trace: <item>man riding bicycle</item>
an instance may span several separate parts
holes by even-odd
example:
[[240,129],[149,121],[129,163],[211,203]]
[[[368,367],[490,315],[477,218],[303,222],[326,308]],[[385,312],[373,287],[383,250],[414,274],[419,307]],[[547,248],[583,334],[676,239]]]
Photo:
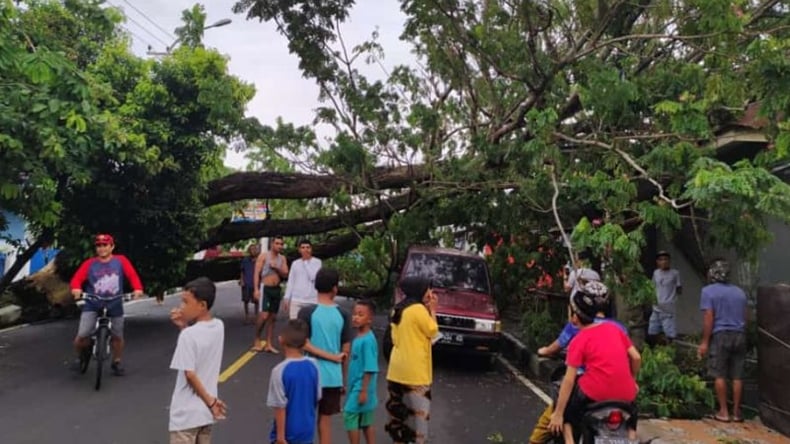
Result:
[[[98,234],[95,238],[96,256],[83,262],[72,279],[70,284],[71,292],[76,301],[81,299],[85,282],[87,281],[87,292],[102,297],[110,298],[122,294],[124,278],[128,279],[134,291],[132,296],[135,300],[143,295],[143,286],[136,271],[125,255],[112,255],[114,248],[114,240],[110,234]],[[121,376],[125,373],[121,363],[121,359],[124,346],[123,335],[123,299],[116,299],[106,303],[87,298],[83,307],[77,334],[74,343],[77,358],[73,367],[79,369],[79,357],[84,349],[90,346],[90,337],[93,332],[99,311],[106,305],[107,313],[111,320],[111,345],[113,358],[111,367],[114,375]]]

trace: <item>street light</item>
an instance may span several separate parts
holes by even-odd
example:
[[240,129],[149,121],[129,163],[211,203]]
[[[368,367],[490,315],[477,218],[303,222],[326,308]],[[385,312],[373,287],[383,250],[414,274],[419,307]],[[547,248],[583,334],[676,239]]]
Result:
[[[180,41],[182,37],[178,37],[173,43],[165,48],[167,52],[158,52],[152,51],[152,48],[149,44],[147,54],[149,55],[160,56],[169,55],[176,46]],[[223,19],[219,20],[212,24],[203,27],[203,31],[207,30],[207,29],[220,27],[228,25],[232,23],[232,20],[228,18]]]

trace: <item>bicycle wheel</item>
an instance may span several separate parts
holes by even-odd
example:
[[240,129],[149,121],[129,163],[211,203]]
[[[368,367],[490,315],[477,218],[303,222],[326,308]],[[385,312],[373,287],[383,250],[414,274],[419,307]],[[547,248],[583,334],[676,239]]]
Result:
[[89,345],[83,349],[80,355],[80,365],[79,369],[81,374],[85,374],[88,368],[91,358],[94,343],[92,339]]
[[97,330],[96,339],[96,373],[95,390],[99,390],[101,386],[102,377],[104,362],[107,358],[107,352],[109,337],[109,332],[107,328],[101,327]]

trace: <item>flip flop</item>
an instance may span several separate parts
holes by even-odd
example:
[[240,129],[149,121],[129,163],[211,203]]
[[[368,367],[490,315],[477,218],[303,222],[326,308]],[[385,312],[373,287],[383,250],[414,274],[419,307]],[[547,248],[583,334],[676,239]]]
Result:
[[737,423],[742,423],[744,422],[744,418],[740,416],[733,416],[732,418],[732,422]]
[[728,417],[720,417],[720,416],[716,414],[714,415],[709,415],[705,416],[709,419],[712,419],[716,421],[724,423],[728,423],[731,422],[730,418]]

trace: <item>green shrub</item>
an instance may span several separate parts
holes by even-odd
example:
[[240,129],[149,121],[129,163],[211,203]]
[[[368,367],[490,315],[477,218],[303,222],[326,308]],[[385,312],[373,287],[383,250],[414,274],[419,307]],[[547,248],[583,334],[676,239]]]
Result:
[[549,344],[558,336],[563,324],[556,315],[552,314],[548,307],[524,311],[521,322],[522,330],[526,340],[527,347],[531,350],[536,350],[540,347]]
[[708,412],[713,408],[714,400],[712,391],[706,386],[706,382],[698,375],[692,375],[683,373],[675,362],[675,349],[671,347],[657,347],[655,348],[645,348],[642,352],[642,366],[637,379],[640,389],[637,399],[640,413],[653,415],[661,417],[686,418],[699,418],[702,412]]

